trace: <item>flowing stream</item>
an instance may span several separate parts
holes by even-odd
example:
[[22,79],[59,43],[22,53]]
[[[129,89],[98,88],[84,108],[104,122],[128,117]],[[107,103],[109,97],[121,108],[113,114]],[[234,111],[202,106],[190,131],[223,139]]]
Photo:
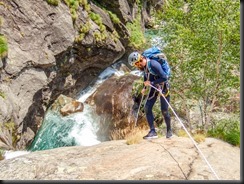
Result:
[[[49,109],[46,113],[43,122],[32,143],[29,148],[25,151],[8,151],[4,154],[6,160],[20,155],[26,154],[33,151],[51,149],[59,147],[72,146],[78,145],[85,146],[90,146],[95,145],[100,143],[96,135],[98,129],[97,122],[100,122],[101,117],[96,114],[95,109],[88,104],[84,103],[84,107],[83,112],[78,112],[64,117],[58,112],[53,111]],[[124,75],[125,72],[116,68],[121,65],[121,62],[118,62],[105,69],[98,77],[96,81],[92,83],[78,94],[76,100],[83,102],[91,95],[102,83],[113,75],[120,76]],[[131,72],[132,74],[137,75],[141,75],[141,72],[136,70]]]
[[[46,114],[42,125],[29,149],[27,150],[32,151],[50,149],[58,147],[71,146],[79,145],[84,146],[89,146],[101,143],[97,138],[96,133],[98,129],[97,123],[100,122],[100,117],[96,114],[95,109],[88,104],[84,103],[84,107],[83,112],[79,112],[63,117],[59,112],[55,112],[49,109]],[[83,102],[101,85],[104,81],[113,75],[119,76],[124,75],[124,72],[116,69],[116,64],[105,69],[98,77],[95,83],[90,85],[79,93],[76,100]]]

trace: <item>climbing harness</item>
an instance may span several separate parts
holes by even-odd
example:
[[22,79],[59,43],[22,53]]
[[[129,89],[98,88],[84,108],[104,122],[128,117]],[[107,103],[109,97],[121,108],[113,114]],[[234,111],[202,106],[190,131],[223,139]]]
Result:
[[194,144],[197,149],[200,153],[203,158],[209,167],[212,172],[213,172],[215,176],[219,181],[219,178],[209,163],[201,151],[198,147],[196,143],[187,130],[184,125],[179,118],[169,103],[165,97],[160,90],[155,87],[152,85],[150,85],[151,87],[155,89],[159,92],[162,97],[163,95],[163,97],[169,106],[176,117],[186,132]]

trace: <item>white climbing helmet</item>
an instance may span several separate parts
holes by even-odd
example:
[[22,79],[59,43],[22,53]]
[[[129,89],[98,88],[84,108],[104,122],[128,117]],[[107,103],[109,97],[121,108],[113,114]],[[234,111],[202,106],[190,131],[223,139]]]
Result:
[[132,66],[135,66],[135,63],[139,61],[141,56],[138,52],[133,52],[129,55],[128,59],[128,63]]

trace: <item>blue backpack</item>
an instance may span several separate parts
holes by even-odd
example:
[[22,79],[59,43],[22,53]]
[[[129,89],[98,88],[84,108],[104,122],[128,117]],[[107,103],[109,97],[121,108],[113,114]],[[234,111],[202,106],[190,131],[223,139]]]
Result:
[[[159,47],[155,47],[155,46],[145,50],[142,54],[143,56],[157,61],[161,64],[162,68],[167,75],[169,79],[169,76],[170,78],[171,72],[170,67],[167,61],[164,57],[164,55],[160,49]],[[148,62],[148,69],[151,74],[156,75],[156,74],[151,68],[150,62]]]

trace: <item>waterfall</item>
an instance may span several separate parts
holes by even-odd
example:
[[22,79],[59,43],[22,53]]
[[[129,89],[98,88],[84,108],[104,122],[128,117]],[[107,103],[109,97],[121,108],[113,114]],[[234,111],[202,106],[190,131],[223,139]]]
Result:
[[[48,109],[44,117],[42,125],[38,131],[31,145],[27,149],[26,151],[6,151],[4,155],[5,159],[9,159],[34,151],[51,149],[59,147],[72,146],[80,145],[83,146],[90,146],[95,145],[100,143],[96,135],[98,128],[97,123],[100,122],[101,117],[96,114],[95,109],[88,104],[84,103],[84,107],[83,112],[78,112],[64,117],[58,112],[53,111]],[[102,72],[101,72],[96,81],[88,86],[77,94],[76,100],[83,102],[91,95],[102,83],[113,75],[120,76],[124,75],[125,73],[123,70],[117,69],[123,63],[120,61],[112,65],[107,68]],[[135,70],[130,72],[131,74],[140,76],[142,74],[139,70]]]
[[[97,115],[94,108],[88,104],[84,103],[84,108],[83,112],[79,112],[63,117],[59,112],[55,112],[49,109],[45,115],[43,122],[41,127],[37,133],[34,140],[28,149],[30,151],[34,151],[41,150],[50,149],[58,147],[71,146],[79,145],[84,146],[91,146],[102,142],[97,138],[96,133],[98,130],[98,124],[102,117]],[[95,82],[83,90],[77,95],[76,100],[83,102],[99,87],[102,83],[113,75],[120,76],[124,75],[125,73],[124,71],[116,69],[121,63],[119,62],[107,68],[100,74]],[[134,71],[130,73],[137,75],[139,75],[138,71]]]

